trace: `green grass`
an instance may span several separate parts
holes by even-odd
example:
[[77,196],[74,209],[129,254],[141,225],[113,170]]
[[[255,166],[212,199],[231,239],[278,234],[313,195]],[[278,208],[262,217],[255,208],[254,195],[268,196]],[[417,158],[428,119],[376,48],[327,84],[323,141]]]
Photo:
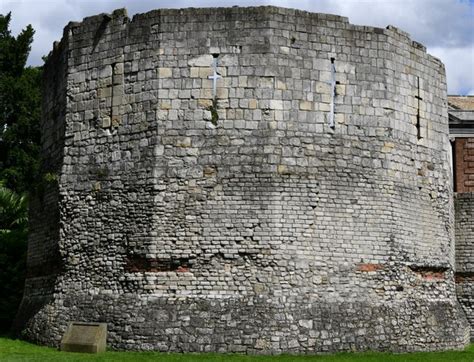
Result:
[[111,351],[96,355],[60,352],[54,348],[42,347],[22,341],[0,337],[0,361],[115,361],[159,361],[182,362],[188,361],[233,362],[241,361],[248,362],[262,362],[266,361],[285,362],[308,362],[312,361],[323,362],[346,362],[350,361],[365,362],[389,362],[393,361],[400,362],[418,361],[441,362],[461,361],[466,362],[474,362],[474,344],[463,351],[454,351],[425,353],[395,354],[371,352],[367,353],[344,353],[329,355],[305,356],[292,356],[288,355],[272,356],[251,356],[235,354],[188,354],[148,352],[115,352]]

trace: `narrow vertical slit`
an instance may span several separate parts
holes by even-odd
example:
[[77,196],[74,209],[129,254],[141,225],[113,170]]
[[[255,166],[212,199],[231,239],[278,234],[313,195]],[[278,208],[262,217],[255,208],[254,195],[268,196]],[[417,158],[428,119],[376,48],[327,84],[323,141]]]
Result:
[[420,79],[421,78],[417,77],[417,97],[416,95],[417,101],[417,120],[416,124],[417,132],[417,139],[420,140],[423,138],[421,134],[421,130],[420,113],[420,102],[421,98],[420,93]]
[[335,58],[331,58],[331,83],[330,81],[331,87],[331,97],[330,110],[328,123],[329,127],[334,128],[335,128],[335,122],[334,118],[335,108],[334,102],[335,104],[336,88],[336,84],[335,75],[336,71],[335,66]]
[[115,71],[116,63],[113,63],[112,66],[112,74],[111,95],[110,114],[110,126],[112,125],[114,117],[114,94],[115,84],[116,78],[115,80],[116,73]]
[[418,140],[422,139],[421,133],[420,118],[419,110],[418,108],[417,117],[417,121],[416,125],[417,131],[417,138]]
[[217,110],[218,106],[217,93],[217,80],[223,77],[218,73],[218,59],[219,55],[218,53],[214,53],[212,54],[213,58],[213,75],[208,77],[208,78],[212,80],[213,84],[213,94],[212,105],[208,108],[211,113],[211,121],[214,126],[216,126],[218,121],[218,114]]

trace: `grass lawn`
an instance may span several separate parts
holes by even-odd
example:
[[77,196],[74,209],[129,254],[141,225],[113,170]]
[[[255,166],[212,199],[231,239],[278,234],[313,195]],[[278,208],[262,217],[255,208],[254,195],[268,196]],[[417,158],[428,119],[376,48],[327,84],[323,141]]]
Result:
[[320,356],[291,356],[287,355],[273,356],[251,356],[235,354],[182,354],[174,353],[170,354],[153,352],[106,352],[98,355],[60,352],[54,348],[43,347],[17,340],[13,340],[5,337],[0,337],[0,361],[134,361],[168,361],[172,362],[199,361],[222,362],[226,361],[235,362],[239,361],[252,362],[266,361],[285,362],[293,361],[298,362],[320,361],[325,362],[353,361],[362,362],[421,361],[438,362],[464,361],[474,362],[474,343],[464,351],[402,354],[379,353],[374,352],[366,353],[345,353]]

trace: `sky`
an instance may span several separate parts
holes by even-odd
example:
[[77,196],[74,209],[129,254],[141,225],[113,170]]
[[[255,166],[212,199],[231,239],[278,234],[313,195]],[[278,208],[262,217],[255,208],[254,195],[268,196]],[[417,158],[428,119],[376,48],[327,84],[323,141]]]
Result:
[[79,21],[85,17],[126,7],[130,17],[137,13],[141,13],[160,8],[168,8],[272,5],[303,10],[347,16],[352,24],[382,27],[393,25],[409,33],[412,39],[425,45],[429,53],[441,59],[446,66],[448,90],[448,94],[474,95],[474,0],[253,0],[194,0],[63,0],[0,0],[0,14],[12,13],[11,33],[16,34],[29,23],[37,30],[28,62],[29,65],[42,65],[41,57],[51,51],[53,41],[60,40],[64,26],[70,21]]

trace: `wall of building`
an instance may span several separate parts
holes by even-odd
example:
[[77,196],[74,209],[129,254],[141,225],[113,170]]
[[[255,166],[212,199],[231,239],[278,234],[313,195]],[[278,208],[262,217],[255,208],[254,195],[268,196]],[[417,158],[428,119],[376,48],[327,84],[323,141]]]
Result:
[[[380,29],[349,24],[346,18],[271,7],[249,8],[157,10],[128,19],[122,10],[67,25],[60,48],[67,74],[64,79],[48,78],[48,86],[68,95],[59,115],[64,127],[61,167],[58,173],[59,224],[52,218],[51,227],[59,227],[58,249],[63,266],[50,289],[37,291],[54,297],[24,324],[23,335],[41,343],[57,345],[69,320],[108,322],[110,344],[113,348],[173,351],[233,351],[253,353],[311,352],[373,349],[402,351],[462,348],[469,338],[468,326],[455,297],[453,208],[448,153],[449,149],[444,66],[425,52],[425,48],[394,27]],[[214,96],[211,79],[215,58],[220,76]],[[335,98],[331,85],[333,64],[335,68]],[[335,127],[328,125],[333,103]],[[30,262],[41,252],[31,247]],[[47,241],[39,230],[31,238]],[[52,122],[46,107],[44,125]],[[28,287],[25,300],[33,298]],[[32,205],[35,213],[41,204]]]
[[455,206],[456,272],[456,287],[458,298],[471,325],[471,336],[474,329],[474,316],[473,312],[474,292],[474,233],[473,215],[474,205],[474,137],[473,123],[474,119],[474,96],[448,96],[450,135],[454,140],[453,144],[454,176],[454,188],[456,192],[454,200]]
[[471,333],[474,327],[474,245],[473,241],[474,219],[474,198],[472,193],[467,192],[465,193],[458,193],[455,196],[456,214],[456,289],[459,301],[462,306],[464,311],[471,326]]
[[46,305],[53,300],[54,286],[58,275],[63,271],[64,261],[60,248],[60,234],[61,230],[60,219],[60,208],[61,198],[59,190],[59,178],[63,164],[65,143],[67,78],[67,39],[60,44],[56,43],[47,63],[44,68],[42,115],[41,127],[42,143],[41,156],[42,160],[41,167],[42,178],[38,183],[37,188],[30,193],[29,230],[27,261],[27,272],[23,299],[13,328],[17,331],[24,327],[25,323]]
[[456,138],[454,147],[455,177],[455,191],[460,193],[467,192],[474,192],[474,138],[468,137],[463,138]]

